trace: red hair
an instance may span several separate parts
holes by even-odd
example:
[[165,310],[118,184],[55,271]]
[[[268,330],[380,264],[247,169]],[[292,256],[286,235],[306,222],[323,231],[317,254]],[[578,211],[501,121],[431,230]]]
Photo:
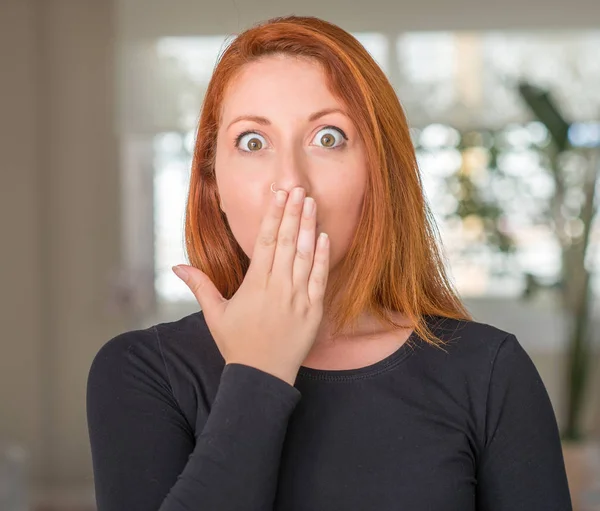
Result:
[[233,40],[220,57],[208,86],[201,113],[193,158],[185,225],[186,248],[190,264],[205,272],[226,299],[231,298],[242,283],[250,261],[235,239],[220,208],[215,176],[215,150],[222,103],[227,87],[244,65],[264,56],[278,54],[307,58],[322,65],[332,92],[346,105],[364,144],[368,169],[368,179],[362,214],[352,244],[340,264],[339,278],[329,280],[324,306],[332,322],[334,335],[354,324],[361,313],[367,311],[391,327],[402,327],[393,321],[390,312],[397,311],[405,315],[422,338],[437,346],[445,342],[433,335],[424,318],[429,315],[471,320],[446,274],[434,220],[425,200],[414,150],[404,112],[393,88],[380,68],[364,48],[353,36],[334,24],[312,17],[289,16],[271,19],[246,30]]

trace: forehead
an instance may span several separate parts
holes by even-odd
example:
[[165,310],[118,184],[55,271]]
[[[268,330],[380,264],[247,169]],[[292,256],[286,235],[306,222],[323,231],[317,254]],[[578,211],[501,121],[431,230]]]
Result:
[[343,107],[342,103],[331,90],[324,70],[321,64],[313,60],[289,56],[276,55],[262,58],[244,65],[230,83],[223,98],[222,110],[224,118],[240,114],[240,112],[264,115],[297,112],[312,112],[321,108]]

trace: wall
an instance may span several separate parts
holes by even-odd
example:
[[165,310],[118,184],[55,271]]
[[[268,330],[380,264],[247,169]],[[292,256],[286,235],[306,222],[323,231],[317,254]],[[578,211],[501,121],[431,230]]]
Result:
[[[250,2],[203,2],[196,0],[121,0],[2,0],[0,20],[0,148],[2,170],[0,180],[0,223],[2,235],[1,298],[2,343],[5,355],[0,358],[0,440],[10,438],[25,444],[31,453],[31,469],[37,495],[56,495],[63,489],[74,499],[88,499],[91,471],[85,414],[85,384],[90,362],[101,345],[114,335],[136,325],[126,310],[109,306],[123,251],[120,226],[120,194],[118,136],[124,134],[116,112],[116,43],[169,34],[219,33],[235,31],[256,19],[292,12],[320,15],[354,30],[556,27],[588,27],[597,19],[598,3],[593,1],[559,2],[543,11],[514,0],[484,5],[477,0],[463,0],[451,4],[442,0],[398,5],[381,0],[368,2],[303,2],[301,7],[291,2]],[[557,404],[562,358],[534,346],[557,334],[551,309],[535,319],[527,310],[516,311],[514,303],[482,301],[471,304],[478,318],[515,331],[530,349]]]
[[0,439],[11,439],[25,445],[31,453],[30,468],[36,494],[54,493],[90,484],[91,472],[85,414],[85,382],[92,357],[106,340],[128,326],[127,319],[108,307],[111,290],[110,279],[120,264],[119,190],[118,157],[114,117],[114,15],[112,2],[89,0],[2,0],[0,20],[0,46],[2,54],[0,89],[0,153],[2,157],[1,207],[2,239],[2,315],[4,356],[0,357]]
[[236,32],[253,22],[274,16],[290,14],[319,16],[341,25],[349,31],[371,31],[394,32],[400,30],[464,30],[538,28],[542,29],[597,28],[600,10],[597,0],[575,0],[568,2],[561,0],[545,0],[541,2],[525,2],[518,0],[505,0],[501,2],[470,0],[428,0],[420,2],[395,2],[387,0],[354,1],[340,0],[304,0],[300,2],[292,0],[279,0],[275,2],[266,0],[215,2],[191,0],[122,0],[118,2],[120,33],[131,39],[168,35],[218,34]]

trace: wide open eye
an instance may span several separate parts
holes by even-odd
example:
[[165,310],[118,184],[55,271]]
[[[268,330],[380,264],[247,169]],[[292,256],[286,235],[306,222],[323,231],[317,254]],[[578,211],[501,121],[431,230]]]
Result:
[[339,128],[331,127],[327,127],[322,129],[318,132],[313,140],[318,145],[325,148],[336,148],[344,144],[344,140],[347,140],[347,138],[343,132]]
[[248,152],[256,152],[262,149],[266,144],[266,140],[262,136],[257,133],[253,132],[246,132],[239,135],[236,141],[236,147],[243,151]]

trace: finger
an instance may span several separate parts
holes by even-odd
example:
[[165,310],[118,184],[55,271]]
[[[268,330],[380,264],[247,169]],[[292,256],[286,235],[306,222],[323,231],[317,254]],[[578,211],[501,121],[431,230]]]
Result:
[[271,271],[273,275],[277,275],[285,279],[284,282],[288,282],[291,288],[293,265],[296,256],[298,232],[299,227],[303,201],[305,192],[301,187],[297,187],[290,193],[290,198],[287,202],[279,230],[273,263]]
[[206,316],[212,316],[227,300],[221,294],[209,277],[202,271],[190,265],[178,265],[171,268],[174,272],[188,287],[195,297],[200,307],[204,312]]
[[308,291],[309,299],[311,304],[322,303],[324,298],[329,274],[330,254],[330,241],[328,237],[325,233],[321,233],[317,241],[317,247],[315,253],[313,265],[308,284]]
[[308,280],[312,267],[315,249],[316,209],[316,205],[313,197],[305,197],[304,202],[299,233],[298,232],[297,251],[293,266],[293,278],[292,278],[294,289],[303,292],[306,296]]
[[261,223],[255,243],[251,260],[247,274],[255,276],[266,282],[268,276],[271,271],[276,247],[278,233],[287,199],[287,192],[284,190],[279,190],[273,196],[271,200],[266,214]]

